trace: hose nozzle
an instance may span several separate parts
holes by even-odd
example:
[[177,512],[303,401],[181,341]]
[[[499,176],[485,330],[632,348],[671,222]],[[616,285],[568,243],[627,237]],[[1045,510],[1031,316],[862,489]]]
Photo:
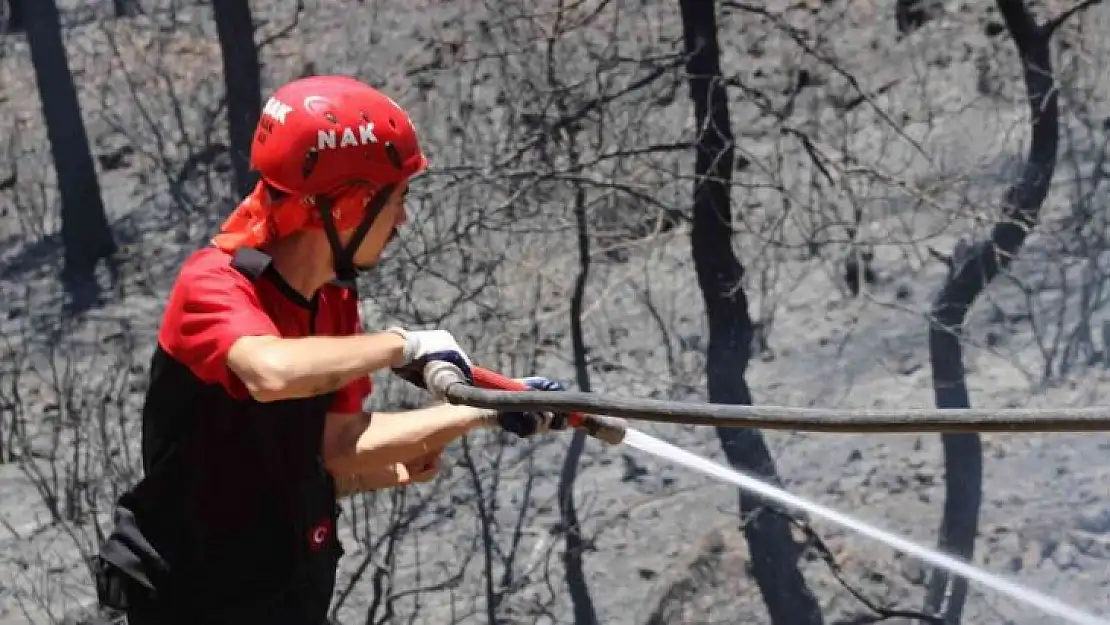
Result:
[[617,417],[583,414],[571,416],[579,416],[578,422],[571,421],[572,426],[581,429],[591,436],[610,445],[618,445],[623,442],[627,429],[627,422],[623,419]]
[[432,360],[425,365],[423,373],[426,388],[440,401],[449,401],[448,391],[454,384],[466,384],[466,378],[461,369],[452,363],[444,361]]

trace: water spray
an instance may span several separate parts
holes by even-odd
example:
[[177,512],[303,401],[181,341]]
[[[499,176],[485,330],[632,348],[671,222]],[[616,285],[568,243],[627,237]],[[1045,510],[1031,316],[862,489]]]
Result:
[[[831,432],[956,432],[979,431],[1027,432],[1110,431],[1110,411],[1103,409],[1074,409],[1050,411],[991,410],[818,411],[810,409],[702,404],[680,404],[666,401],[605,398],[586,393],[555,391],[534,392],[521,382],[479,367],[473,367],[474,386],[467,385],[459,368],[445,362],[432,362],[424,369],[426,385],[435,395],[452,403],[504,411],[535,410],[568,412],[568,424],[609,445],[623,444],[733,484],[772,501],[833,522],[872,539],[1076,625],[1110,625],[1110,621],[948,555],[920,545],[898,535],[796,495],[760,479],[719,464],[627,426],[622,417],[661,422],[720,426]],[[602,415],[588,413],[592,409]]]
[[664,441],[633,429],[628,429],[623,442],[629,446],[720,479],[776,502],[836,523],[848,529],[876,540],[888,546],[977,583],[1057,617],[1078,625],[1109,625],[1109,620],[1068,605],[1056,599],[950,556],[917,544],[905,538],[796,495],[756,478],[691,453]]

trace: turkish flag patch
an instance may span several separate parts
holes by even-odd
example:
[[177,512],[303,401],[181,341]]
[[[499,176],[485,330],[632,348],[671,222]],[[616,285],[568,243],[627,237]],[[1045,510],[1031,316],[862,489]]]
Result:
[[314,551],[318,551],[327,543],[328,539],[332,534],[334,527],[331,518],[326,518],[310,530],[308,537],[309,547]]

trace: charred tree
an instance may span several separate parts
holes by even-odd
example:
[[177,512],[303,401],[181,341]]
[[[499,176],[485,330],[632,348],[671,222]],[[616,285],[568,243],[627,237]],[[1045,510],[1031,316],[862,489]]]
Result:
[[5,29],[7,33],[23,32],[25,28],[25,23],[23,5],[25,0],[7,0],[8,12],[6,18],[6,24]]
[[237,192],[241,195],[249,194],[256,181],[249,164],[250,150],[253,134],[261,113],[261,88],[259,56],[254,37],[255,28],[248,0],[221,0],[212,4],[222,56],[228,119],[228,128],[231,158]]
[[[1094,2],[1081,3],[1048,24],[1038,25],[1021,0],[997,0],[997,5],[1020,57],[1030,113],[1031,145],[1020,175],[1004,195],[1001,219],[993,226],[989,238],[971,246],[952,259],[947,280],[934,300],[929,335],[930,354],[936,406],[940,408],[967,408],[971,406],[962,355],[961,339],[966,316],[980,294],[1000,272],[1006,269],[1038,222],[1040,209],[1047,195],[1057,162],[1059,113],[1050,52],[1050,38],[1057,27],[1075,11]],[[941,550],[969,560],[973,557],[981,503],[982,449],[978,434],[942,435],[946,472],[946,494],[938,545]],[[962,578],[951,579],[945,571],[935,570],[930,577],[924,606],[927,613],[943,613],[946,624],[959,623],[967,593],[967,581]]]
[[63,283],[72,297],[71,306],[80,311],[92,305],[98,294],[95,276],[96,265],[102,260],[111,262],[118,250],[105,214],[105,209],[73,79],[69,67],[61,31],[59,14],[55,0],[37,0],[23,4],[26,31],[59,190],[62,218],[61,235],[64,251]]
[[[741,286],[744,270],[732,247],[730,191],[734,159],[734,144],[725,84],[721,74],[716,19],[716,2],[705,0],[680,0],[689,90],[695,113],[697,131],[691,243],[694,265],[705,304],[709,331],[707,354],[707,387],[709,402],[750,405],[753,401],[744,376],[751,354],[753,330],[746,296]],[[821,609],[797,567],[800,551],[786,519],[777,514],[759,514],[770,503],[743,490],[739,494],[741,514],[748,517],[742,528],[751,553],[753,574],[767,606],[772,622],[778,625],[822,624]],[[717,434],[730,464],[778,483],[776,467],[761,432],[753,429],[717,428]]]
[[115,18],[136,17],[140,12],[140,8],[137,0],[112,0],[113,11]]
[[860,227],[863,221],[863,207],[857,206],[853,212],[854,222],[846,229],[846,233],[851,242],[849,246],[844,268],[844,277],[845,283],[853,297],[858,297],[864,290],[864,285],[873,285],[878,279],[873,267],[874,255],[872,251],[863,248],[858,241]]
[[[575,625],[597,625],[598,619],[590,592],[584,568],[584,554],[586,547],[579,520],[574,495],[579,463],[586,444],[585,433],[581,430],[575,430],[562,468],[557,492],[565,537],[565,547],[563,558],[568,593],[572,601]],[[574,201],[574,210],[579,257],[579,267],[570,304],[570,326],[577,387],[581,392],[592,392],[588,366],[588,358],[582,323],[582,314],[590,269],[590,247],[585,186],[578,184]],[[577,164],[578,157],[572,134],[570,140],[573,164]]]

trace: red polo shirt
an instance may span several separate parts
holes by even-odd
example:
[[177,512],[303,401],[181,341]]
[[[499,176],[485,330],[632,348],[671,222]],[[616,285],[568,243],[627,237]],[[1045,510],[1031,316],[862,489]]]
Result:
[[227,622],[278,622],[258,615],[273,613],[282,622],[302,624],[326,612],[342,547],[333,532],[338,513],[332,481],[320,454],[327,412],[358,412],[371,389],[368,376],[361,376],[337,392],[322,396],[266,402],[255,401],[227,365],[228,351],[237,338],[252,335],[296,337],[361,333],[356,293],[334,284],[324,285],[310,301],[289,286],[269,264],[269,258],[254,249],[241,249],[235,257],[213,247],[195,251],[184,263],[169,298],[151,363],[150,380],[143,409],[143,480],[119,499],[116,528],[101,550],[105,560],[167,597],[163,608],[193,614],[183,622],[203,622],[217,614],[250,614]]
[[[273,272],[254,282],[230,265],[231,255],[213,247],[198,250],[184,264],[168,301],[158,339],[160,347],[172,358],[184,365],[203,383],[220,384],[234,399],[246,399],[248,394],[244,385],[227,366],[227,354],[234,342],[243,336],[274,335],[288,338],[318,335],[349,335],[362,331],[356,294],[347,289],[329,283],[319,290],[314,301],[307,299]],[[337,392],[329,410],[335,412],[358,412],[372,389],[368,376],[360,376]]]

